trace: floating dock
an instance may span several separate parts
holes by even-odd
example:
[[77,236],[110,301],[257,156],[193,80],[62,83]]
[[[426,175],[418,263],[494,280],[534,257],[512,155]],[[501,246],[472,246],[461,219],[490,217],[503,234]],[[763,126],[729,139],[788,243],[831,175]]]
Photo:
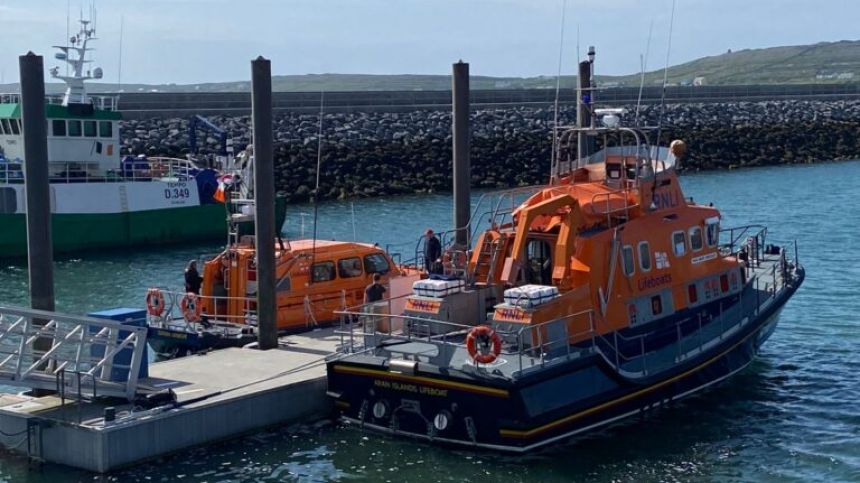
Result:
[[[137,409],[124,400],[95,398],[81,403],[54,395],[41,397],[7,394],[0,396],[0,441],[5,447],[45,462],[61,464],[100,473],[107,472],[187,448],[239,436],[262,428],[298,422],[310,422],[328,415],[332,404],[326,394],[325,357],[336,350],[341,338],[330,328],[303,334],[280,338],[279,349],[266,351],[232,348],[151,364],[148,377],[138,380],[138,387],[155,391],[173,390],[178,398],[176,404],[148,410]],[[106,422],[105,411],[109,407],[115,408],[115,420]]]

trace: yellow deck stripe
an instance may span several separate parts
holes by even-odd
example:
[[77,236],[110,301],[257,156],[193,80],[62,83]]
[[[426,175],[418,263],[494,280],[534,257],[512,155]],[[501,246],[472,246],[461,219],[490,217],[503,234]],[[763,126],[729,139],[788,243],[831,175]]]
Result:
[[408,382],[421,383],[437,387],[460,390],[503,398],[508,398],[510,393],[506,390],[498,389],[451,381],[437,379],[420,376],[411,376],[385,371],[370,369],[339,365],[334,365],[334,371],[336,372],[377,377],[385,379],[391,379]]
[[500,429],[500,435],[504,437],[524,439],[553,428],[576,420],[628,400],[635,398],[653,391],[706,367],[736,348],[757,332],[754,331],[743,339],[725,351],[695,367],[678,375],[657,384],[622,397],[618,399],[601,404],[580,412],[529,430]]

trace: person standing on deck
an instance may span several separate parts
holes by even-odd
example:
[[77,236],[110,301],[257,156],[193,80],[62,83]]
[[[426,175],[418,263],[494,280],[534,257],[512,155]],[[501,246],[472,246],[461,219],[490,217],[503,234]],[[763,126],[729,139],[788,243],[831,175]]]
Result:
[[383,299],[386,289],[381,282],[381,275],[378,273],[373,273],[373,283],[366,287],[365,291],[364,302],[366,304],[377,302]]
[[441,244],[438,238],[434,234],[433,230],[428,228],[425,233],[427,239],[424,248],[425,270],[429,273],[439,273],[438,269],[440,264],[438,262],[441,256]]
[[203,279],[198,273],[196,260],[190,260],[184,272],[185,282],[185,291],[199,295]]

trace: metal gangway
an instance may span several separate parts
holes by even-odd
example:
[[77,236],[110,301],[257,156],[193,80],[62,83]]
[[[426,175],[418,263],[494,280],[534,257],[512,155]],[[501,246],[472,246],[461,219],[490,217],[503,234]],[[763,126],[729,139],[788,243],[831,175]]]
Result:
[[127,325],[114,321],[83,316],[74,316],[32,309],[0,306],[0,385],[24,387],[57,392],[63,397],[70,395],[92,397],[110,396],[131,400],[136,396],[140,367],[147,347],[146,342],[147,328]]

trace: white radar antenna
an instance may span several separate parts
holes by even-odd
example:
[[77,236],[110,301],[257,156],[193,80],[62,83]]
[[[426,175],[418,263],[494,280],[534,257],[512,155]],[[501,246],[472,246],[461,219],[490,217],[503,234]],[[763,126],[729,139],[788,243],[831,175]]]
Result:
[[50,71],[52,77],[64,81],[67,86],[63,100],[63,105],[76,104],[86,104],[92,102],[86,93],[85,81],[93,79],[100,79],[104,76],[100,66],[92,70],[85,69],[86,65],[93,61],[87,59],[87,52],[95,49],[87,47],[90,40],[97,40],[95,33],[95,24],[90,20],[79,19],[81,26],[79,32],[71,37],[67,46],[53,46],[61,51],[55,54],[56,59],[67,62],[71,68],[69,75],[60,75],[60,67],[53,67]]

